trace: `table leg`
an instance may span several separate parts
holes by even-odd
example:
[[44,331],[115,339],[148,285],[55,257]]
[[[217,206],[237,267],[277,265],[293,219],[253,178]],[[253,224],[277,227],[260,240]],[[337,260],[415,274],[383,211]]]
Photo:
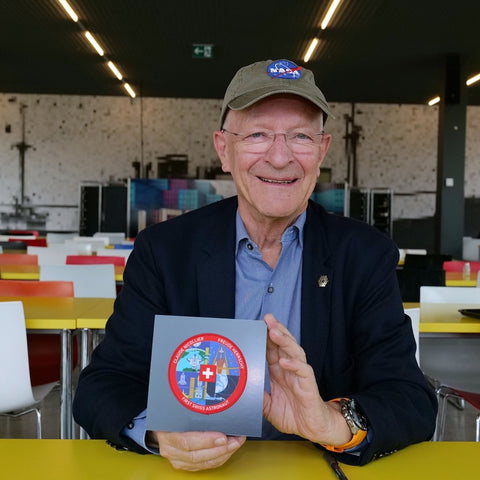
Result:
[[[84,328],[81,332],[81,338],[80,361],[80,365],[82,370],[87,366],[89,362],[92,349],[92,335],[90,329]],[[80,426],[79,434],[81,439],[89,439],[87,432]]]
[[61,332],[61,350],[62,354],[61,363],[61,395],[60,404],[61,412],[60,427],[61,431],[60,433],[61,439],[72,439],[72,335],[71,331],[67,329],[63,329]]

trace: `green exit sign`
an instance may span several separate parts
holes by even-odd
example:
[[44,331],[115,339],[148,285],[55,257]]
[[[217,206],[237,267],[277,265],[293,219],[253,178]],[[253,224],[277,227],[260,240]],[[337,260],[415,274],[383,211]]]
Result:
[[195,58],[213,58],[213,45],[211,44],[193,44],[192,57]]

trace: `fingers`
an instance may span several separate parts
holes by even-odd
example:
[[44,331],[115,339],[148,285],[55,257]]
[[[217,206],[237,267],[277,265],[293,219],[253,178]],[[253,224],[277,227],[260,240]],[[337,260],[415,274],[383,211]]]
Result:
[[272,314],[266,314],[264,318],[267,325],[268,332],[267,343],[267,360],[269,355],[273,355],[276,347],[279,351],[276,354],[280,357],[293,357],[305,362],[306,358],[304,351],[286,327],[275,319]]
[[222,433],[218,432],[156,432],[161,455],[169,460],[174,468],[183,470],[194,471],[215,468],[221,465],[227,461],[233,453],[241,447],[245,441],[247,437],[233,436],[227,436]]

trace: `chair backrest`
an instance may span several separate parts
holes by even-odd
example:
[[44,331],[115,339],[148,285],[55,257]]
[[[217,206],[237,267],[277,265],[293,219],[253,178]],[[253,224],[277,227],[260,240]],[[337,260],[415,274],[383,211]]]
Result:
[[404,310],[406,314],[410,317],[411,321],[412,328],[416,344],[416,359],[418,364],[420,365],[419,335],[420,313],[420,308],[410,308]]
[[125,266],[125,259],[123,256],[119,256],[109,255],[111,256],[98,255],[98,251],[96,255],[67,255],[66,260],[66,264],[71,265],[81,265],[104,264],[111,264],[121,266]]
[[105,248],[108,243],[108,239],[101,237],[94,238],[92,237],[75,237],[74,239],[66,240],[64,245],[71,248],[73,247],[78,249],[77,252],[82,254],[84,251],[95,252],[99,248]]
[[16,265],[20,264],[25,265],[38,265],[38,259],[37,255],[28,254],[24,253],[2,253],[0,256],[0,265]]
[[114,264],[98,264],[96,265],[40,265],[40,280],[57,280],[72,281],[74,285],[74,297],[89,297],[112,298],[116,298],[116,286]]
[[[459,260],[454,260],[450,261],[445,261],[443,264],[443,269],[446,271],[463,272],[464,265],[467,263],[467,261]],[[480,269],[480,261],[468,261],[470,265],[470,273],[477,273]]]
[[[42,237],[43,238],[23,239],[22,239],[26,244],[28,246],[36,246],[45,247],[47,246],[47,242],[46,238]],[[8,240],[11,241],[17,241],[15,240]]]
[[475,287],[438,287],[424,286],[420,288],[420,303],[449,303],[462,304],[460,303],[469,304],[480,304],[480,290]]
[[95,238],[101,237],[108,238],[108,244],[113,245],[111,244],[120,243],[125,240],[126,237],[124,232],[97,232],[92,236]]
[[97,252],[97,256],[117,256],[125,258],[125,263],[133,249],[129,248],[130,249],[121,249],[105,248],[103,249],[98,249]]
[[73,239],[76,236],[78,236],[78,233],[72,232],[74,233],[65,233],[47,232],[46,237],[47,241],[47,245],[50,246],[54,244],[62,244],[67,240]]
[[26,407],[35,403],[30,381],[27,340],[26,335],[25,320],[22,302],[18,301],[0,302],[0,412],[8,412]]
[[5,280],[0,280],[0,296],[24,296],[47,297],[74,297],[74,285],[72,281],[55,281]]
[[462,256],[463,260],[471,261],[475,261],[480,260],[480,238],[463,237],[463,241]]
[[34,254],[38,256],[38,265],[48,264],[57,265],[62,265],[66,264],[66,258],[69,252],[64,250],[58,249],[54,247],[45,247],[27,246],[27,254]]

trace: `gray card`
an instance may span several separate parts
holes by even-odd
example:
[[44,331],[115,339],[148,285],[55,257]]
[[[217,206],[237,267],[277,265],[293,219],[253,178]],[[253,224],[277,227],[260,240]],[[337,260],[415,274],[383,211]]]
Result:
[[266,325],[263,321],[215,318],[155,315],[147,411],[147,429],[163,431],[220,431],[228,435],[242,435],[260,437],[262,433],[262,416],[265,368],[266,334]]

